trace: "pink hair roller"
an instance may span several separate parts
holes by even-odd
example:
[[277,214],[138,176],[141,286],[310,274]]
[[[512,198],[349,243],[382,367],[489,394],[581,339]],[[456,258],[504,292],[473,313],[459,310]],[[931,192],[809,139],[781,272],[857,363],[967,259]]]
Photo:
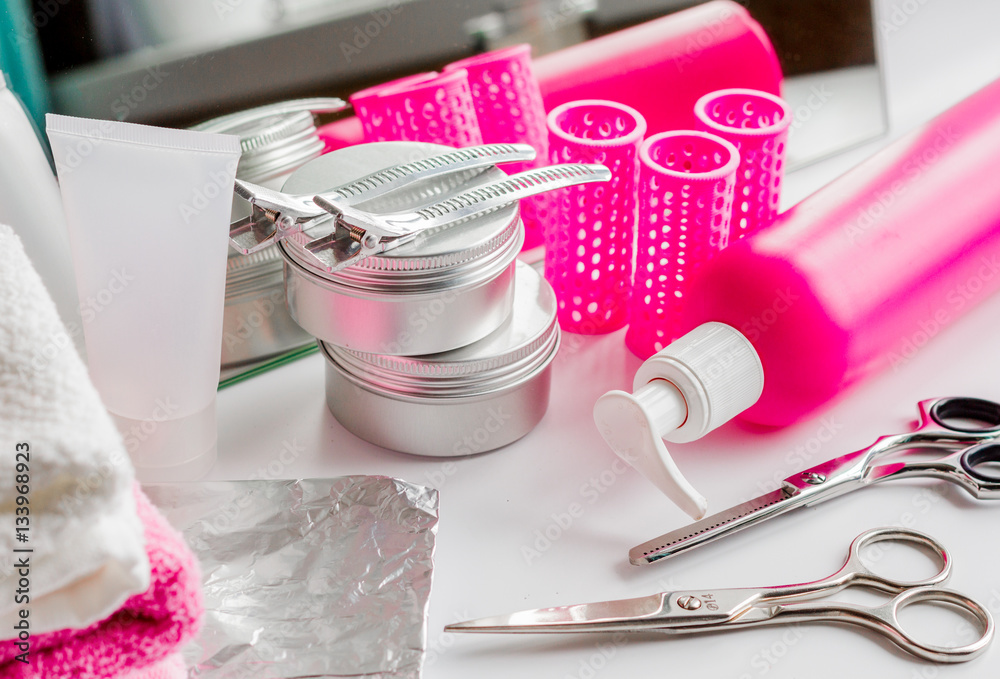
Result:
[[776,95],[749,89],[726,89],[710,93],[700,98],[695,105],[695,115],[698,120],[698,128],[721,137],[736,146],[740,154],[740,163],[736,178],[736,199],[733,206],[732,229],[733,240],[738,240],[772,224],[777,217],[786,145],[792,114],[787,104]]
[[601,334],[618,329],[626,323],[632,268],[632,245],[635,232],[638,161],[638,150],[646,129],[644,117],[630,107],[611,101],[588,100],[568,103],[554,109],[547,118],[549,133],[549,158],[552,163],[598,163],[607,166],[613,178],[606,184],[573,187],[551,194],[550,217],[545,230],[545,276],[555,290],[558,301],[558,319],[563,330],[585,334]]
[[690,308],[692,326],[705,321],[721,321],[741,331],[753,345],[762,360],[765,377],[761,399],[741,416],[757,423],[780,426],[799,421],[861,379],[880,370],[902,366],[930,340],[1000,288],[1000,83],[999,79],[926,124],[899,139],[857,167],[781,214],[771,227],[726,248],[697,272]]
[[408,77],[357,93],[350,98],[362,122],[366,141],[410,141],[435,143],[458,147],[482,144],[482,139],[466,71],[461,68],[444,74],[426,73]]
[[[525,143],[531,145],[539,154],[534,162],[507,165],[504,170],[511,174],[543,165],[548,157],[548,141],[545,112],[540,89],[532,68],[530,45],[521,44],[458,61],[445,67],[445,73],[459,68],[466,70],[484,143]],[[537,197],[521,201],[522,218],[526,228],[524,250],[543,244],[544,196]]]
[[390,118],[379,95],[384,90],[431,81],[437,77],[437,72],[425,72],[408,76],[367,88],[353,94],[349,98],[361,126],[364,142],[383,141],[392,139],[395,133],[391,129]]
[[[650,133],[695,127],[693,108],[698,98],[708,92],[725,88],[744,87],[779,94],[783,77],[776,53],[763,30],[744,7],[730,0],[715,0],[539,57],[533,64],[547,111],[569,101],[597,98],[616,100],[632,107],[644,114]],[[331,149],[361,142],[360,126],[350,118],[326,124],[319,131]]]
[[630,301],[626,346],[640,358],[647,359],[690,330],[685,324],[684,307],[690,294],[692,271],[728,245],[734,191],[739,154],[732,144],[711,134],[692,131],[674,131],[651,136],[640,147],[639,212],[635,278]]

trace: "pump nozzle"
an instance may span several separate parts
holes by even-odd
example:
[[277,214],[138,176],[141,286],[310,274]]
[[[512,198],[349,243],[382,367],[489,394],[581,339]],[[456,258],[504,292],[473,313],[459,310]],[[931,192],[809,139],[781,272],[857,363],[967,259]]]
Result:
[[702,325],[680,338],[645,362],[635,376],[632,394],[617,390],[606,393],[595,404],[594,419],[602,436],[615,453],[643,474],[693,519],[701,519],[707,511],[707,501],[681,474],[662,439],[678,443],[696,440],[726,422],[755,403],[763,389],[763,370],[758,356],[750,343],[741,333],[727,325],[713,322]]

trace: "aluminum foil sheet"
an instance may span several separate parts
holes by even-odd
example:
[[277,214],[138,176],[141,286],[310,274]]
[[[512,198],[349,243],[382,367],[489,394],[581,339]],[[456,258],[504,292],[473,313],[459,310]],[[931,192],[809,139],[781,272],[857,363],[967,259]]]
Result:
[[143,488],[176,528],[180,529],[202,564],[206,615],[201,635],[184,650],[192,679],[288,679],[332,677],[419,679],[426,637],[426,613],[431,584],[438,504],[438,491],[387,477],[353,476],[291,481],[253,481],[150,485]]

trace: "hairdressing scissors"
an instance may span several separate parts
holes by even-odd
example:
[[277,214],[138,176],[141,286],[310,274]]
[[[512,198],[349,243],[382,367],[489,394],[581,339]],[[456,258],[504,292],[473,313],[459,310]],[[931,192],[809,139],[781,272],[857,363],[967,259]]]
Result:
[[[799,507],[810,506],[855,490],[888,480],[924,477],[943,479],[957,484],[979,499],[1000,499],[1000,470],[990,464],[1000,462],[1000,403],[965,396],[924,400],[919,403],[920,421],[915,431],[881,437],[864,449],[827,461],[786,478],[779,489],[691,524],[633,548],[629,554],[632,564],[642,565],[676,555]],[[939,448],[950,452],[936,459],[914,459],[913,450]],[[884,460],[896,452],[895,459]]]
[[[945,548],[931,536],[912,530],[897,528],[877,528],[862,533],[852,542],[845,565],[831,576],[814,582],[766,588],[745,588],[664,592],[640,598],[540,609],[452,624],[444,628],[450,632],[545,633],[594,632],[660,632],[678,634],[728,630],[763,625],[820,621],[854,624],[882,633],[905,651],[929,661],[953,663],[967,661],[982,653],[993,639],[994,623],[991,614],[977,602],[958,592],[938,587],[950,577],[951,560]],[[918,602],[942,603],[967,611],[978,623],[980,635],[977,640],[962,646],[936,645],[917,640],[901,626],[898,616],[900,609]],[[861,550],[869,544],[890,541],[929,548],[940,562],[940,571],[929,577],[913,582],[878,575],[862,561]],[[896,596],[878,607],[840,602],[812,601],[852,586],[865,587]]]

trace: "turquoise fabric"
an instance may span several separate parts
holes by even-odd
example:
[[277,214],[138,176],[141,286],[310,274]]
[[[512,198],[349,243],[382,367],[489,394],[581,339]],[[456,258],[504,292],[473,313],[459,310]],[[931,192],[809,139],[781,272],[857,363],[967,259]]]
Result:
[[[29,0],[0,0],[0,69],[7,75],[9,88],[15,92],[28,112],[38,130],[44,129],[44,114],[51,110],[49,92],[36,29],[32,14]],[[37,20],[47,20],[51,18],[41,10],[36,15]],[[52,3],[58,9],[59,3]]]

